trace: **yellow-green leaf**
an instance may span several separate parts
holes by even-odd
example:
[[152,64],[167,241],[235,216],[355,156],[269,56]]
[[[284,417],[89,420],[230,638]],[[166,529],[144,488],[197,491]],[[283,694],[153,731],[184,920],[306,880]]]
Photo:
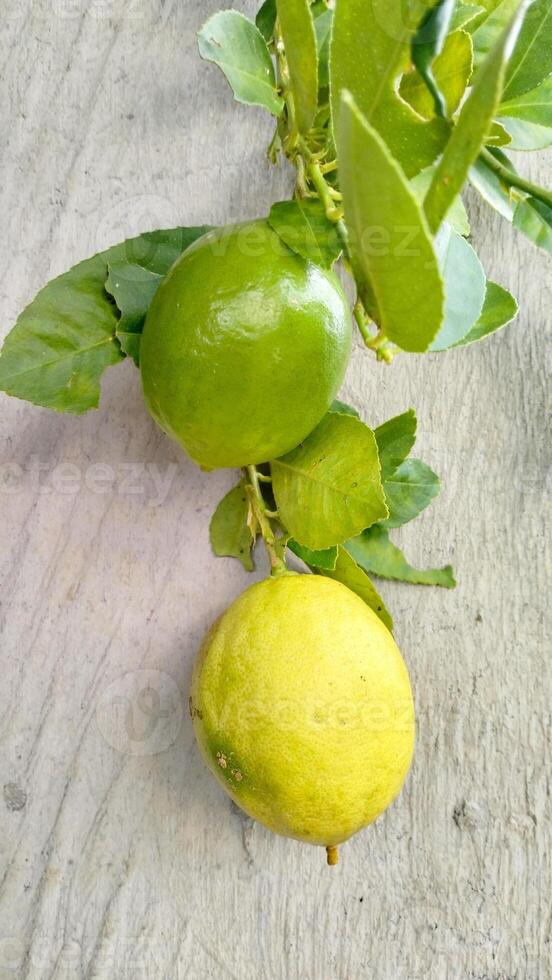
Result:
[[269,223],[287,246],[304,258],[326,268],[331,268],[341,254],[343,247],[336,224],[328,219],[324,205],[318,200],[302,198],[295,201],[278,202],[272,206],[268,219]]
[[436,232],[455,198],[461,190],[473,163],[477,157],[484,142],[501,99],[505,70],[520,31],[527,6],[527,0],[524,0],[507,28],[502,34],[478,72],[470,94],[460,112],[457,123],[436,170],[425,200],[425,209],[431,231]]
[[481,15],[485,13],[485,8],[482,6],[478,6],[467,3],[457,2],[453,16],[451,26],[452,30],[456,30],[464,27],[472,24]]
[[[473,65],[473,50],[471,37],[466,31],[458,30],[448,36],[442,52],[437,56],[433,64],[433,76],[445,100],[448,116],[452,115],[459,106],[471,76]],[[429,119],[434,115],[434,100],[419,72],[415,68],[401,77],[400,94],[420,116]]]
[[265,0],[257,13],[255,20],[256,25],[267,43],[271,42],[273,38],[277,15],[276,6],[276,0]]
[[62,412],[81,414],[99,405],[101,377],[106,368],[122,360],[125,356],[116,337],[118,321],[117,309],[104,288],[109,257],[115,250],[110,250],[80,263],[64,274],[46,285],[20,315],[16,324],[6,338],[0,356],[0,389],[13,396]]
[[371,314],[388,338],[406,351],[422,352],[427,349],[439,330],[443,319],[444,301],[443,284],[433,243],[422,209],[413,190],[379,134],[361,115],[349,93],[343,93],[341,114],[337,135],[340,179],[351,258],[359,289]]
[[[512,117],[544,127],[552,127],[552,75],[536,87],[512,99],[503,99],[498,110],[499,116]],[[551,70],[552,68],[552,55],[551,57]]]
[[488,133],[485,138],[485,146],[490,147],[499,147],[510,146],[512,139],[510,134],[500,121],[493,120]]
[[116,334],[122,348],[138,365],[141,336],[146,315],[152,300],[161,282],[180,255],[199,237],[210,230],[208,225],[151,232],[129,241],[121,247],[111,250],[105,287],[107,291],[114,299],[120,313]]
[[474,62],[477,70],[491,51],[510,22],[518,7],[520,0],[500,0],[491,4],[486,4],[488,9],[486,15],[475,22],[475,29],[471,28],[474,47]]
[[127,352],[137,360],[140,335],[147,308],[160,281],[180,254],[198,237],[206,231],[205,226],[148,232],[114,246],[80,263],[45,286],[22,313],[6,339],[0,355],[0,388],[9,394],[58,411],[80,414],[99,404],[101,376],[107,367],[122,360]]
[[238,11],[228,10],[214,14],[201,29],[198,35],[198,44],[201,57],[218,65],[226,77],[233,91],[236,100],[245,104],[262,106],[276,116],[281,114],[284,103],[277,90],[274,68],[266,42],[258,27]]
[[416,518],[431,502],[440,492],[440,482],[438,476],[423,461],[416,459],[406,459],[393,473],[385,479],[383,484],[386,501],[389,511],[389,516],[384,523],[386,527],[398,527]]
[[452,568],[450,565],[437,569],[420,570],[411,565],[406,559],[402,551],[391,542],[387,530],[377,526],[367,530],[357,537],[347,542],[345,548],[361,568],[380,577],[414,584],[454,588],[456,584]]
[[233,557],[237,558],[248,572],[253,570],[252,549],[254,538],[248,519],[249,509],[249,504],[243,481],[239,482],[219,503],[210,522],[210,538],[213,551],[215,555]]
[[377,443],[383,482],[390,477],[405,460],[413,447],[416,439],[417,421],[415,411],[411,409],[388,420],[377,428],[374,433]]
[[271,463],[272,483],[276,503],[282,524],[293,538],[310,549],[319,550],[330,548],[377,521],[388,516],[382,487],[376,440],[371,429],[354,416],[341,414],[329,413],[305,441],[293,451]]
[[442,51],[450,29],[456,0],[433,0],[414,35],[412,41],[412,60],[432,97],[436,115],[447,118],[448,114],[445,98],[434,73],[434,63],[436,58]]
[[465,346],[481,340],[510,323],[516,316],[518,312],[518,304],[513,295],[503,287],[491,281],[487,281],[485,302],[481,313],[477,321],[466,335],[452,347]]
[[513,223],[516,228],[521,231],[537,246],[552,254],[552,207],[532,197],[528,197],[517,204],[514,214]]
[[533,0],[529,8],[517,43],[507,69],[504,90],[504,99],[509,100],[529,91],[537,86],[552,73],[552,5],[550,0]]
[[391,632],[393,628],[393,620],[382,598],[364,569],[359,566],[352,556],[345,548],[339,546],[336,564],[332,570],[324,570],[318,567],[313,567],[313,571],[317,574],[321,574],[343,584],[361,598],[378,616]]
[[295,112],[295,120],[300,133],[306,133],[312,125],[318,104],[318,67],[317,44],[313,20],[308,0],[277,0],[278,21],[285,49]]
[[400,0],[336,0],[330,58],[330,83],[334,126],[340,115],[342,91],[348,90],[367,120],[381,135],[395,158],[410,178],[431,164],[442,151],[450,132],[448,123],[438,117],[426,122],[397,95],[396,88],[399,78],[410,62],[410,46],[412,38],[427,9],[427,4],[417,0],[409,0],[406,4]]
[[338,551],[337,546],[330,548],[316,551],[308,548],[291,538],[287,543],[287,547],[308,566],[314,569],[334,570],[336,564]]
[[540,125],[520,118],[501,116],[500,121],[510,137],[509,150],[520,151],[536,151],[545,149],[552,145],[552,127]]

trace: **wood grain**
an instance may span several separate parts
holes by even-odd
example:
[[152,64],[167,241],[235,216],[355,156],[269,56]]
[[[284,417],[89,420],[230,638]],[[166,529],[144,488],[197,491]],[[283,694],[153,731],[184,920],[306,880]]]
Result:
[[[64,418],[2,396],[0,422],[1,742],[0,856],[1,866],[0,978],[109,978],[279,980],[547,980],[551,972],[551,733],[549,485],[546,425],[549,410],[551,262],[470,198],[474,235],[488,272],[523,298],[518,323],[487,343],[451,354],[401,358],[388,370],[357,345],[343,392],[373,425],[413,405],[420,419],[419,453],[443,475],[443,494],[422,519],[402,532],[412,560],[454,564],[460,585],[455,592],[383,585],[415,684],[419,728],[415,766],[402,797],[375,826],[346,845],[339,867],[328,870],[319,850],[274,837],[239,813],[220,792],[198,758],[184,704],[193,655],[208,624],[250,580],[235,562],[212,558],[208,542],[208,517],[233,475],[200,473],[164,438],[144,412],[137,371],[129,363],[107,374],[101,409],[81,419]],[[0,248],[2,334],[46,279],[101,248],[150,227],[226,221],[262,214],[290,190],[289,172],[270,169],[262,158],[272,122],[262,112],[233,105],[224,78],[197,58],[194,33],[218,4],[213,0],[104,0],[7,0],[0,43],[3,86],[1,212],[5,221]],[[549,158],[521,161],[531,178],[551,179]]]

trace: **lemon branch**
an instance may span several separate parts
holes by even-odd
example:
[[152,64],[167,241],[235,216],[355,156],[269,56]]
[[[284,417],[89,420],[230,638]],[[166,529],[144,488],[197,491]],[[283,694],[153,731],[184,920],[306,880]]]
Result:
[[343,211],[341,207],[336,206],[336,202],[340,202],[342,199],[341,194],[329,185],[325,178],[319,163],[312,161],[307,164],[307,173],[308,177],[314,186],[325,208],[327,218],[336,223],[342,220],[343,216]]
[[480,152],[480,157],[491,170],[505,183],[511,188],[513,187],[522,191],[530,195],[546,205],[548,207],[552,207],[552,192],[551,192],[520,176],[505,166],[488,150],[485,148]]
[[398,352],[398,348],[391,344],[383,330],[380,327],[374,335],[370,329],[370,324],[374,322],[367,314],[361,299],[358,296],[353,309],[354,318],[363,339],[366,347],[373,351],[378,359],[387,363],[391,363],[395,354]]
[[268,478],[258,472],[256,466],[250,465],[243,469],[247,480],[245,489],[248,497],[250,508],[250,525],[254,534],[259,529],[269,557],[271,568],[271,573],[274,577],[288,572],[283,556],[283,539],[277,539],[272,526],[271,520],[278,517],[277,511],[272,511],[267,508],[260,485],[260,479],[268,483]]
[[[274,41],[279,88],[285,103],[285,110],[278,122],[277,130],[269,149],[269,157],[274,163],[280,149],[296,169],[295,198],[318,198],[324,207],[327,219],[335,224],[343,244],[343,260],[348,271],[355,278],[351,268],[347,229],[344,220],[343,197],[338,188],[325,175],[334,175],[339,167],[327,129],[316,126],[304,134],[298,130],[284,42],[277,26]],[[357,297],[353,312],[355,320],[366,347],[374,352],[378,360],[390,363],[399,349],[391,344],[383,331],[367,313],[360,297]],[[372,333],[372,325],[376,327],[376,332]]]
[[287,156],[295,145],[298,137],[298,132],[295,115],[295,108],[293,95],[290,89],[289,78],[289,73],[283,40],[278,29],[276,29],[275,38],[275,48],[281,93],[285,103],[286,109],[287,135],[285,135],[282,141]]

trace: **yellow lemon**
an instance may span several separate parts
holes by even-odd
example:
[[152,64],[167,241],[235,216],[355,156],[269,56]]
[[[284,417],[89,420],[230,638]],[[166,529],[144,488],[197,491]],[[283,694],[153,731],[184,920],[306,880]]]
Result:
[[330,864],[335,861],[335,847],[376,819],[398,794],[412,760],[414,737],[414,708],[407,669],[393,638],[376,614],[355,594],[339,582],[312,575],[285,574],[251,586],[223,614],[206,637],[194,669],[190,701],[190,710],[198,742],[209,767],[232,799],[248,814],[275,832],[328,848]]

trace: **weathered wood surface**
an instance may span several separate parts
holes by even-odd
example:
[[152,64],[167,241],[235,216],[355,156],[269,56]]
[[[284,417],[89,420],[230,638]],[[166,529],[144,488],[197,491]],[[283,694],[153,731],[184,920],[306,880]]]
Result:
[[[474,206],[471,217],[488,271],[523,297],[523,315],[502,336],[461,353],[401,358],[388,370],[357,347],[344,391],[374,425],[413,404],[420,418],[420,451],[444,478],[441,499],[402,536],[413,558],[429,563],[453,560],[460,584],[455,592],[384,585],[415,686],[419,726],[416,762],[405,791],[386,816],[343,848],[341,865],[330,872],[320,851],[272,836],[233,809],[200,762],[183,704],[194,652],[207,625],[250,580],[235,563],[211,557],[207,534],[209,515],[232,475],[204,475],[191,466],[145,415],[137,373],[130,363],[109,373],[100,410],[82,419],[64,418],[2,396],[0,424],[1,727],[1,978],[237,978],[241,980],[418,980],[545,980],[551,976],[550,695],[550,555],[545,536],[551,501],[546,481],[547,335],[552,305],[550,262],[492,215]],[[1,23],[2,96],[2,332],[47,278],[102,247],[154,226],[225,221],[264,213],[289,188],[289,175],[262,162],[271,122],[262,112],[233,106],[223,77],[196,56],[194,34],[217,0],[22,0],[3,0]],[[148,730],[147,684],[158,692],[166,716]],[[550,178],[550,162],[524,161],[531,175]],[[134,730],[124,723],[124,700],[132,706]]]

